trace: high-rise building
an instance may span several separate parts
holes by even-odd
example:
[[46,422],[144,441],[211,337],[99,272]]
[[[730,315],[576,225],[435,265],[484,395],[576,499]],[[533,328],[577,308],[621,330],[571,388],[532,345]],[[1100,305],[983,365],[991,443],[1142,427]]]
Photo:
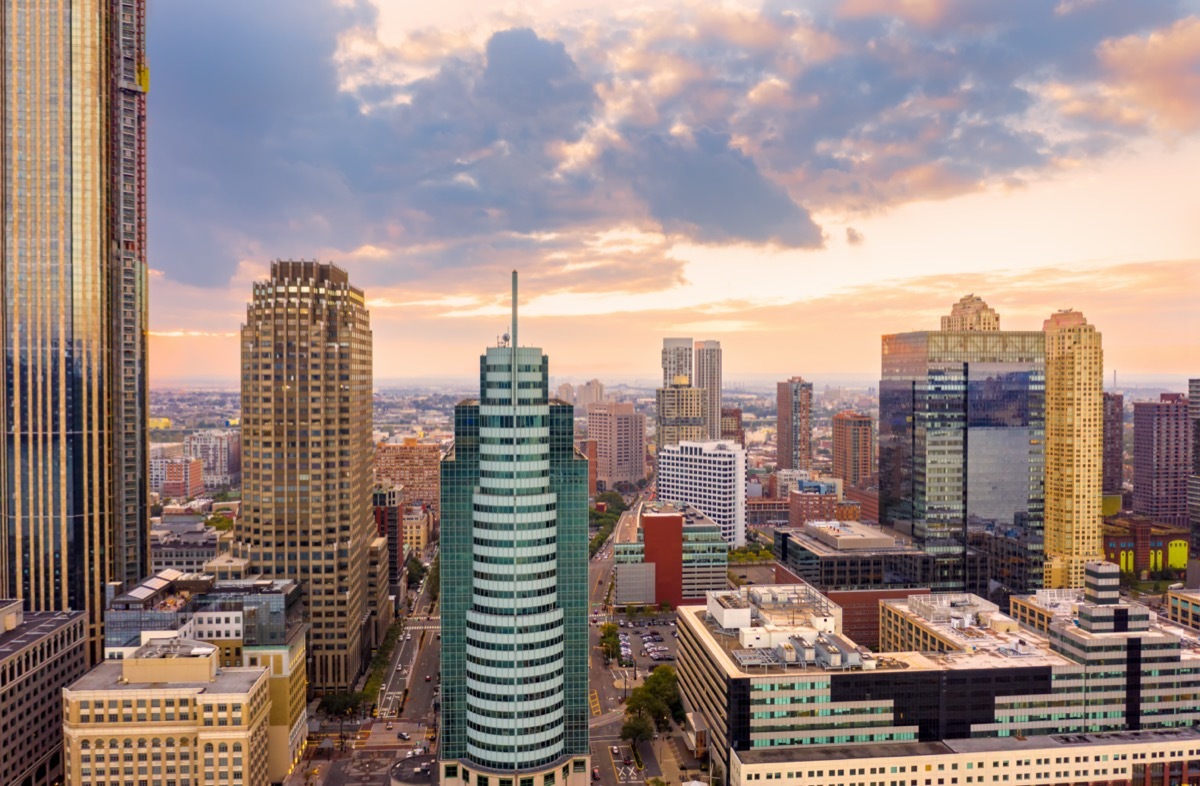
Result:
[[812,470],[811,432],[812,384],[798,376],[777,384],[777,452],[776,469],[791,469]]
[[1103,355],[1101,334],[1077,311],[1059,311],[1045,321],[1045,414],[1044,537],[1046,560],[1044,586],[1051,588],[1082,587],[1087,563],[1103,560],[1102,525],[1104,409],[1103,404]]
[[161,491],[163,497],[180,500],[188,500],[203,494],[205,489],[203,481],[203,461],[198,458],[184,458],[164,461]]
[[203,463],[203,481],[206,488],[211,489],[227,488],[240,485],[241,457],[241,435],[239,430],[231,429],[206,429],[186,435],[184,445],[185,453],[188,457],[201,459]]
[[745,448],[745,431],[743,425],[741,408],[721,407],[721,428],[719,440],[724,441],[733,441]]
[[598,469],[598,442],[595,438],[576,439],[576,446],[579,451],[588,461],[588,493],[589,497],[595,497],[597,493]]
[[745,545],[746,495],[746,454],[744,449],[734,443],[716,442],[683,442],[663,448],[658,455],[656,486],[659,499],[681,505],[694,507],[720,526],[722,535],[728,543],[738,547]]
[[612,491],[619,482],[635,485],[645,477],[645,416],[636,412],[633,404],[629,402],[605,402],[588,406],[588,436],[596,440],[597,464],[597,483]]
[[676,383],[679,377],[686,377],[685,385],[691,385],[693,380],[693,339],[689,338],[664,338],[662,352],[663,388],[667,388]]
[[8,362],[0,371],[7,479],[0,494],[0,595],[24,600],[29,611],[74,609],[86,612],[91,658],[99,659],[106,585],[111,581],[134,584],[150,572],[148,545],[145,209],[145,75],[144,0],[118,3],[5,3],[0,26],[4,31],[3,116],[5,144],[3,160],[4,228],[2,232],[4,297],[0,318]]
[[439,762],[442,785],[462,786],[496,778],[504,782],[583,786],[589,782],[587,597],[588,585],[587,463],[573,448],[573,407],[548,398],[548,357],[538,348],[519,346],[516,277],[514,271],[511,341],[487,349],[480,361],[480,396],[455,406],[455,445],[442,463],[441,589],[442,693]]
[[705,391],[707,440],[721,440],[722,384],[722,352],[719,340],[696,341],[695,347],[694,386]]
[[951,315],[941,317],[941,328],[943,332],[1000,331],[1000,321],[998,313],[977,296],[971,294],[965,296],[952,306]]
[[586,407],[591,404],[601,402],[605,400],[604,384],[597,379],[593,379],[581,385],[576,389],[575,404],[581,406]]
[[[882,337],[879,438],[879,513],[882,522],[910,531],[919,547],[946,560],[967,559],[968,528],[984,531],[996,542],[998,559],[1020,561],[998,579],[1012,592],[1032,591],[1042,586],[1045,336],[1042,331],[999,331],[998,320],[984,304],[972,302],[971,311],[979,317],[962,329],[887,335]],[[950,324],[962,327],[967,316],[951,314]],[[999,548],[1014,543],[1012,551]]]
[[366,619],[368,544],[375,537],[371,506],[372,336],[363,291],[351,285],[346,272],[328,263],[280,260],[272,262],[270,280],[255,283],[242,330],[242,383],[243,509],[233,528],[233,557],[243,559],[266,578],[296,580],[306,589],[305,609],[312,624],[309,681],[318,692],[350,690],[364,663],[363,626]]
[[1123,490],[1124,456],[1124,396],[1118,393],[1103,393],[1103,477],[1102,490],[1105,495],[1121,495]]
[[440,503],[440,465],[442,450],[439,444],[417,442],[415,438],[405,438],[403,443],[381,443],[377,445],[374,458],[374,472],[376,480],[385,480],[404,488],[407,501],[411,503],[423,503],[431,509],[436,518]]
[[405,542],[403,521],[405,506],[405,497],[403,488],[394,485],[387,481],[376,483],[372,493],[372,503],[376,530],[376,534],[387,538],[389,549],[389,583],[393,594],[398,598],[403,596],[401,581],[404,569],[404,546]]
[[656,391],[657,415],[655,439],[656,449],[660,451],[667,446],[678,444],[683,441],[706,441],[708,430],[707,398],[703,389],[692,387],[684,382],[684,377],[680,375],[675,383]]
[[848,485],[858,485],[875,473],[873,422],[871,416],[846,410],[837,414],[832,418],[832,450],[833,458],[832,475]]
[[558,386],[556,393],[556,397],[560,400],[566,403],[575,403],[575,392],[573,386],[569,383],[563,383]]
[[1188,480],[1188,502],[1191,537],[1191,553],[1200,555],[1200,379],[1189,379],[1189,417],[1191,428],[1192,467]]
[[1182,526],[1188,526],[1187,485],[1193,462],[1192,445],[1194,437],[1189,416],[1189,401],[1183,394],[1163,393],[1158,402],[1134,402],[1134,455],[1133,510],[1160,523]]

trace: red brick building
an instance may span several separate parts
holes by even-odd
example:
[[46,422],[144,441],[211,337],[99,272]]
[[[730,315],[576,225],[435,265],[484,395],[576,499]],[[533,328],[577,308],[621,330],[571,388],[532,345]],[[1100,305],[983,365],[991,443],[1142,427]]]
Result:
[[836,493],[827,493],[792,491],[789,496],[789,526],[798,527],[807,522],[814,521],[831,521],[837,519],[838,498]]
[[168,461],[164,468],[164,478],[162,486],[163,497],[179,499],[191,499],[204,493],[203,476],[203,461],[199,458],[193,459],[177,459]]

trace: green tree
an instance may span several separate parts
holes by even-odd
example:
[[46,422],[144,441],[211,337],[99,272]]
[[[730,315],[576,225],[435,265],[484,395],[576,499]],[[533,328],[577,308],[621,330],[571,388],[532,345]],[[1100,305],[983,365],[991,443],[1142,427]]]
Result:
[[606,656],[610,659],[616,657],[620,650],[620,644],[616,625],[612,623],[606,623],[600,627],[601,636],[600,641],[600,645]]
[[614,512],[618,514],[625,512],[628,508],[621,494],[614,491],[608,491],[597,494],[596,498],[596,502],[602,502],[606,504],[608,511]]
[[648,691],[664,706],[667,712],[679,723],[683,717],[683,709],[681,697],[678,685],[678,676],[676,671],[672,666],[661,665],[656,667],[646,679],[641,689]]
[[410,554],[407,564],[407,577],[408,588],[411,589],[419,585],[429,571],[415,555]]
[[641,742],[649,739],[653,736],[654,732],[653,726],[649,720],[637,715],[628,716],[622,726],[620,734],[621,739],[629,741],[635,747]]
[[665,727],[667,722],[668,707],[658,697],[653,691],[647,689],[643,686],[634,689],[630,694],[626,702],[626,715],[644,718],[652,722],[660,729]]

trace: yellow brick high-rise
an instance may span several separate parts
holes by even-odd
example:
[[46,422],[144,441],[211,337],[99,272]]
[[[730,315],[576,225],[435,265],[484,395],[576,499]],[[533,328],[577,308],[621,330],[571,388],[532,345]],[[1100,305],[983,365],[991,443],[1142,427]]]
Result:
[[1066,310],[1053,315],[1044,322],[1046,349],[1045,485],[1045,544],[1046,558],[1045,583],[1048,588],[1083,587],[1085,563],[1103,559],[1101,524],[1103,461],[1103,356],[1101,335],[1080,312]]

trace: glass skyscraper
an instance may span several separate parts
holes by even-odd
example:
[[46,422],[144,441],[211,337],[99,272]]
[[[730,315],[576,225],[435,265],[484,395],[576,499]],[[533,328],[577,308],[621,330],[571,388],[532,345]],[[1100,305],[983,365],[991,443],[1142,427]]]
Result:
[[516,276],[514,272],[512,338],[486,350],[480,361],[480,399],[461,402],[455,409],[455,446],[442,463],[441,488],[442,719],[440,752],[443,784],[560,784],[581,785],[589,781],[587,681],[587,462],[573,447],[573,406],[549,399],[547,356],[538,348],[520,347],[517,340]]
[[31,610],[73,609],[86,611],[92,659],[100,658],[105,586],[111,580],[133,585],[149,573],[147,489],[146,376],[145,117],[144,0],[3,0],[0,22],[5,70],[0,85],[4,105],[3,196],[3,314],[4,364],[0,400],[4,421],[3,488],[0,492],[0,594],[23,598]]
[[879,471],[880,519],[912,534],[917,546],[950,562],[962,560],[962,568],[946,572],[967,582],[966,558],[969,531],[981,535],[979,542],[992,545],[992,578],[1011,591],[1025,592],[1042,586],[1044,497],[1043,488],[1045,409],[1045,340],[1042,331],[1002,331],[996,328],[947,330],[883,336],[880,399]]

